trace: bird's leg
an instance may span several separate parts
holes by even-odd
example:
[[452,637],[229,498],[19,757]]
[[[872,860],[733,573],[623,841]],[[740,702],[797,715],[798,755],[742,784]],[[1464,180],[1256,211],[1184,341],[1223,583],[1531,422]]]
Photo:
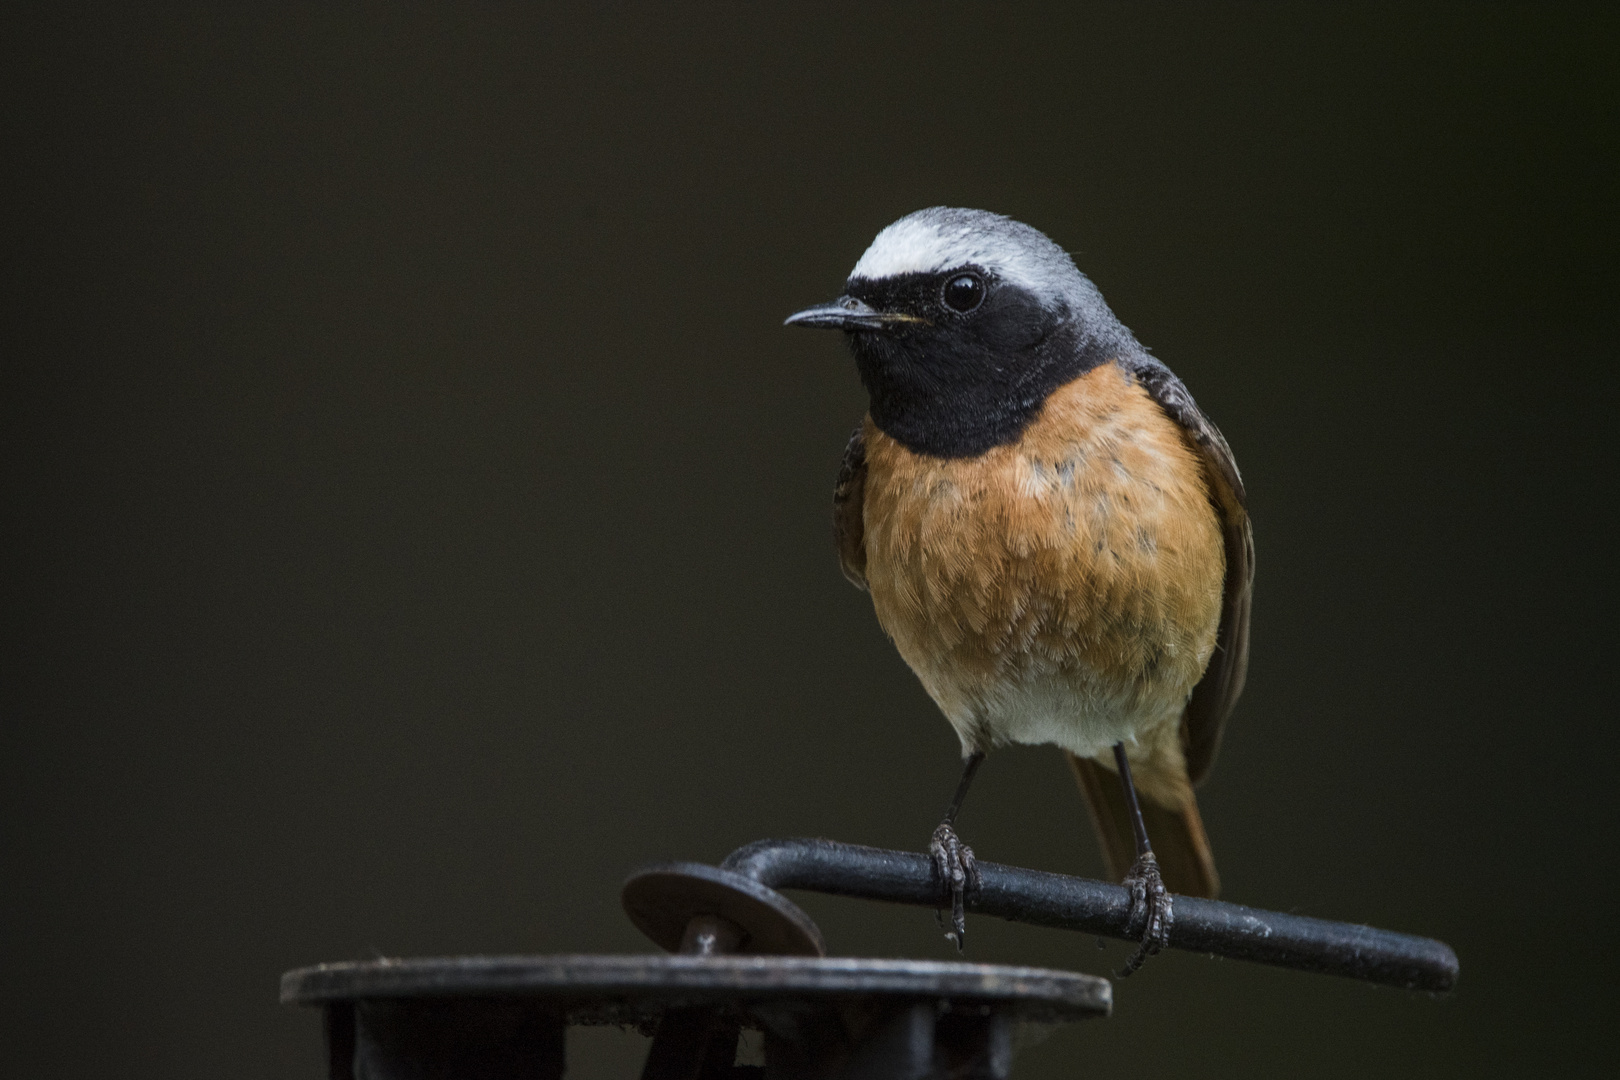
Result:
[[929,847],[935,873],[943,888],[948,892],[951,910],[951,927],[944,935],[957,946],[958,952],[962,952],[965,936],[965,895],[979,889],[979,876],[973,851],[956,836],[954,822],[973,778],[985,755],[983,751],[975,751],[966,758],[961,779],[943,820],[933,834]]
[[1168,944],[1174,916],[1172,898],[1165,888],[1157,862],[1150,845],[1123,742],[1112,747],[1135,835],[1137,858],[1122,882],[1131,893],[1130,934],[1139,937],[1140,945],[1116,977],[1124,978],[1133,973]]

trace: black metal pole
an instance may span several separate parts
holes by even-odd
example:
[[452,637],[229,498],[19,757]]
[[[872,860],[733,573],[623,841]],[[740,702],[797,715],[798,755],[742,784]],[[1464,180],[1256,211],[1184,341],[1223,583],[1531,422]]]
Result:
[[[1363,926],[1257,909],[1178,895],[1170,947],[1310,972],[1339,975],[1382,984],[1440,993],[1454,989],[1460,967],[1453,949],[1439,941]],[[731,853],[721,867],[774,889],[795,889],[936,908],[943,903],[943,892],[926,855],[813,839],[756,841]],[[1093,880],[980,861],[981,887],[967,898],[967,911],[1028,923],[1129,940],[1130,895],[1124,887]]]

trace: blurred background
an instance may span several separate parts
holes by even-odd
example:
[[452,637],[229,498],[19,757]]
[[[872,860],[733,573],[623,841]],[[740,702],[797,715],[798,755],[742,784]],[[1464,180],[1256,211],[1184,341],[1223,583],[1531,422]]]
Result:
[[[1620,24],[1612,10],[1545,6],[852,6],[773,11],[744,6],[409,6],[10,12],[1,39],[4,207],[5,702],[0,737],[0,1071],[11,1076],[316,1078],[323,1068],[318,1015],[276,1004],[279,973],[322,960],[445,953],[649,949],[618,910],[618,883],[638,864],[668,856],[709,861],[764,835],[813,835],[920,850],[957,779],[957,742],[836,566],[828,525],[832,477],[865,397],[839,340],[779,327],[796,308],[831,297],[879,227],[933,203],[992,208],[1038,226],[1074,253],[1130,328],[1181,375],[1230,439],[1250,487],[1259,554],[1250,684],[1201,799],[1229,900],[1442,937],[1461,954],[1461,988],[1446,1000],[1175,953],[1117,988],[1115,1017],[1061,1031],[1020,1058],[1020,1077],[1595,1075],[1614,1063],[1616,826],[1613,592]],[[1056,751],[1014,747],[989,759],[960,822],[981,858],[1059,871],[1102,872],[1081,802]],[[928,912],[803,896],[836,953],[950,958]],[[1125,946],[977,918],[968,957],[1108,973]],[[577,1037],[572,1076],[634,1076],[645,1040],[605,1030]]]

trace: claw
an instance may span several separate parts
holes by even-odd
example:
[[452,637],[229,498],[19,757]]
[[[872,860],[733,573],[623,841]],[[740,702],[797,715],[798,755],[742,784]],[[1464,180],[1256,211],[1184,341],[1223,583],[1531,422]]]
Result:
[[1147,960],[1168,945],[1174,917],[1172,896],[1165,888],[1156,860],[1151,852],[1147,852],[1135,862],[1123,882],[1131,894],[1131,912],[1128,930],[1132,937],[1139,937],[1139,946],[1116,977],[1125,978],[1141,968]]
[[[936,876],[949,895],[951,915],[950,929],[945,932],[946,939],[954,943],[959,953],[963,951],[965,938],[965,899],[967,894],[979,890],[980,878],[972,849],[963,843],[947,820],[934,831],[929,847],[929,851]],[[944,928],[943,911],[936,911],[936,922]]]

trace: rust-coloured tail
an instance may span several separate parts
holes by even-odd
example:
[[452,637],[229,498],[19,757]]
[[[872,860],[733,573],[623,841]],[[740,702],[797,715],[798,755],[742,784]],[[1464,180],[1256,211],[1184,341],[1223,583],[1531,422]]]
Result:
[[[1219,892],[1219,879],[1210,847],[1190,786],[1184,803],[1177,807],[1165,807],[1145,796],[1138,787],[1139,801],[1151,844],[1167,889],[1173,893],[1215,899]],[[1121,881],[1135,859],[1135,839],[1119,776],[1096,762],[1064,752],[1090,810],[1110,877]]]

